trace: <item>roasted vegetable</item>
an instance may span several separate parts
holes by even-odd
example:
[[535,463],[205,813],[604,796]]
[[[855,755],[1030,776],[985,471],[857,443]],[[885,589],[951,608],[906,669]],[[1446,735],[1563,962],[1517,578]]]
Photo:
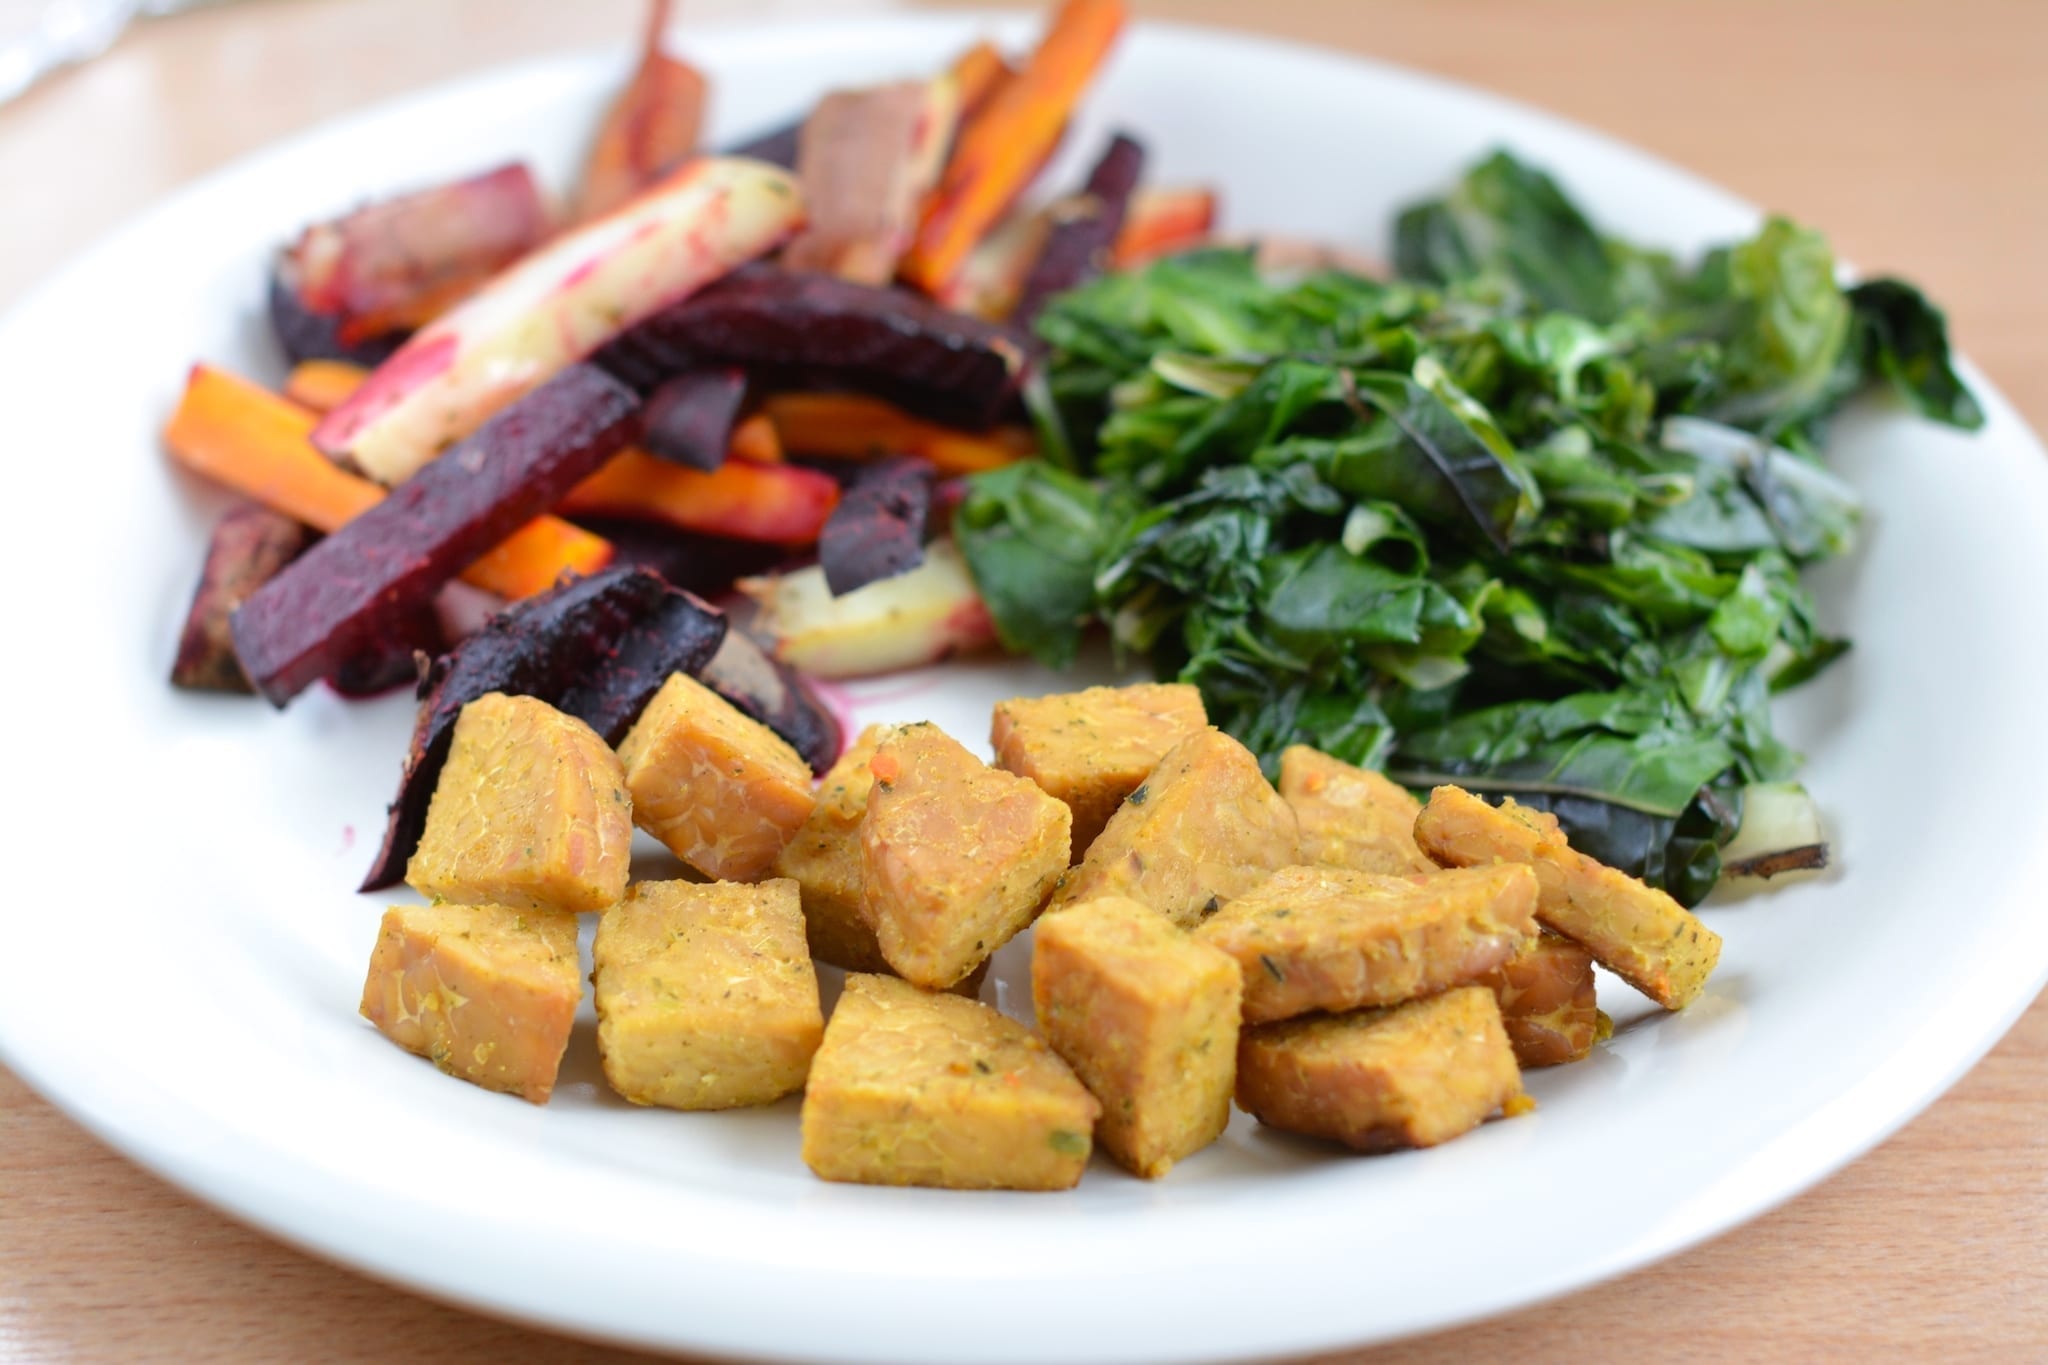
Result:
[[628,85],[606,115],[586,165],[577,204],[577,217],[587,220],[609,212],[664,177],[695,151],[706,92],[706,80],[694,67],[665,53],[662,42],[673,8],[672,0],[650,0],[640,61]]
[[914,570],[840,596],[832,595],[820,566],[774,576],[743,580],[738,585],[762,610],[756,625],[774,657],[816,678],[865,676],[933,663],[953,653],[987,646],[993,639],[990,621],[953,541],[942,538],[927,546],[924,562]]
[[585,722],[609,744],[616,744],[672,672],[696,673],[713,657],[726,633],[725,617],[692,595],[671,587],[649,569],[618,568],[571,581],[507,610],[433,664],[419,684],[420,708],[398,793],[390,808],[385,839],[361,889],[376,890],[398,882],[425,826],[427,808],[446,756],[456,719],[467,702],[492,692],[535,697]]
[[201,575],[181,635],[170,679],[174,686],[196,690],[249,693],[253,691],[234,654],[229,624],[232,613],[261,585],[268,581],[305,549],[314,534],[301,523],[252,502],[231,507],[215,525]]
[[351,698],[369,698],[398,688],[415,686],[425,662],[447,647],[447,636],[436,604],[429,600],[394,612],[372,631],[368,643],[336,666],[325,681],[340,695]]
[[930,467],[916,460],[891,459],[866,467],[851,484],[821,531],[818,543],[819,558],[829,592],[838,596],[909,571],[922,563],[932,500],[933,482]]
[[[248,382],[207,366],[195,366],[163,437],[179,464],[320,531],[333,532],[385,498],[385,491],[375,484],[339,469],[310,444],[314,415]],[[478,587],[512,600],[545,590],[564,572],[589,573],[610,563],[613,548],[601,538],[554,517],[538,517],[467,566],[462,578]]]
[[514,163],[453,183],[394,197],[306,229],[278,265],[278,280],[293,291],[307,313],[334,323],[336,337],[346,348],[424,326],[546,237],[550,227],[548,210],[529,168]]
[[953,475],[998,468],[1036,454],[1036,440],[1022,427],[1007,426],[976,434],[930,423],[878,399],[840,393],[793,393],[772,396],[763,403],[762,415],[770,421],[782,445],[795,454],[821,458],[862,459],[888,455],[914,456],[930,463],[939,473]]
[[904,279],[934,294],[946,285],[973,247],[1006,212],[1051,153],[1082,92],[1111,48],[1126,18],[1121,0],[1065,0],[1027,64],[1016,76],[1000,83],[988,100],[962,130],[903,267]]
[[802,220],[794,182],[783,171],[757,163],[715,158],[692,161],[618,210],[561,235],[417,334],[377,370],[358,392],[323,420],[313,436],[318,447],[387,485],[401,482],[488,417],[626,328],[779,244]]
[[1141,265],[1159,257],[1205,244],[1214,226],[1217,214],[1217,195],[1206,187],[1169,187],[1138,190],[1130,199],[1125,219],[1113,247],[1113,265],[1120,270]]
[[714,366],[683,371],[662,384],[649,395],[643,409],[643,445],[649,453],[664,461],[704,471],[716,470],[724,461],[747,389],[746,372],[734,366]]
[[949,74],[930,81],[908,81],[864,89],[831,92],[820,100],[805,123],[800,139],[797,169],[809,219],[804,228],[783,251],[782,264],[790,270],[815,270],[876,287],[890,282],[911,239],[923,201],[935,183],[952,138],[960,107],[958,84]]
[[378,620],[427,598],[486,550],[548,506],[619,451],[636,432],[639,397],[616,380],[587,365],[577,364],[527,395],[417,474],[403,493],[370,506],[260,590],[233,616],[236,653],[255,686],[278,706],[368,642]]
[[1144,169],[1145,154],[1141,145],[1130,136],[1118,132],[1091,171],[1081,194],[1052,206],[1050,230],[1033,265],[1023,283],[1013,317],[1021,325],[1029,325],[1054,294],[1069,290],[1103,272],[1126,216],[1128,202]]
[[728,591],[739,577],[760,574],[784,562],[791,552],[781,546],[677,529],[661,523],[632,518],[581,515],[576,523],[605,539],[614,548],[614,564],[652,569],[674,586],[712,598]]
[[869,287],[822,275],[755,266],[739,270],[681,303],[653,315],[600,352],[596,361],[628,381],[648,389],[687,367],[716,362],[795,371],[889,399],[925,416],[978,428],[994,424],[1014,402],[1026,364],[1027,339],[1010,329],[961,315],[905,291]]
[[797,671],[770,658],[751,638],[739,630],[729,630],[714,657],[701,669],[700,679],[742,712],[765,725],[795,749],[816,774],[822,774],[839,758],[844,742],[841,724]]
[[1021,207],[1005,217],[973,249],[948,282],[937,291],[936,297],[949,308],[992,320],[1006,320],[1012,316],[1023,293],[1026,279],[1043,250],[1053,226],[1052,214],[1044,207]]
[[336,360],[366,367],[378,365],[398,349],[406,338],[400,333],[349,343],[341,339],[338,318],[312,313],[299,298],[295,283],[282,273],[282,257],[278,268],[274,269],[266,291],[267,315],[271,331],[286,362],[295,365],[315,360]]
[[841,494],[836,480],[818,471],[788,464],[760,464],[731,459],[711,474],[679,467],[631,449],[582,482],[563,499],[560,509],[571,515],[622,516],[656,521],[681,530],[791,546],[805,546],[814,543]]
[[295,365],[287,376],[283,391],[284,397],[315,414],[325,414],[347,401],[369,376],[369,369],[345,361],[331,360],[310,360]]

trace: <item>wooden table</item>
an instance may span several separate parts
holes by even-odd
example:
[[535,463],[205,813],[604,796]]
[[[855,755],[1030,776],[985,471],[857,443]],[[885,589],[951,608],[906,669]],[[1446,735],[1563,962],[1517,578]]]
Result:
[[[1908,272],[1948,306],[1961,342],[2039,427],[2048,427],[2048,185],[2039,156],[2048,121],[2048,5],[1937,0],[1789,4],[1766,0],[1632,6],[1619,0],[1399,3],[1387,0],[1137,0],[1140,11],[1323,42],[1428,69],[1530,100],[1644,145],[1749,197],[1824,227],[1859,266]],[[1720,1240],[1632,1277],[1494,1322],[1344,1360],[1846,1357],[1875,1350],[2003,1359],[2048,1357],[2048,1002],[2039,1002],[2002,1044],[1927,1115],[1822,1187]],[[243,152],[348,108],[500,61],[623,37],[637,22],[636,0],[566,5],[524,0],[267,0],[212,9],[139,28],[112,53],[0,110],[0,307],[77,247],[174,186]],[[0,1360],[570,1359],[627,1358],[454,1311],[317,1262],[231,1223],[125,1163],[0,1071]],[[805,7],[689,0],[692,19]],[[1503,1229],[1541,1253],[1541,1229]],[[57,945],[12,944],[8,952],[56,952]]]

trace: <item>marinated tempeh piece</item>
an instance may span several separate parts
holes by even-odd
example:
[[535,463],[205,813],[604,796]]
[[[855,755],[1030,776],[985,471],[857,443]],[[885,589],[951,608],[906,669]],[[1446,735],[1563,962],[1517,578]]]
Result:
[[1035,935],[1031,985],[1039,1024],[1051,1046],[1068,1062],[1104,1107],[1096,1136],[1114,1159],[1143,1177],[1156,1178],[1218,1138],[1228,1121],[1234,1081],[1241,998],[1239,967],[1231,958],[1194,940],[1150,908],[1123,898],[1104,898],[1078,905],[1041,923]]
[[1079,692],[1003,701],[994,708],[991,737],[996,766],[1030,779],[1069,807],[1074,820],[1072,857],[1082,857],[1121,804],[1146,778],[1175,744],[1207,727],[1207,719],[1198,689],[1186,684],[1141,684],[1124,687],[1094,687]]
[[799,885],[809,949],[813,958],[856,972],[890,972],[864,914],[859,830],[874,780],[868,764],[893,726],[869,725],[822,778],[811,813],[776,858],[775,875],[792,879]]
[[816,976],[806,948],[796,883],[779,878],[756,885],[670,881],[641,883],[599,920],[593,951],[598,1040],[606,1079],[619,1094],[634,1103],[688,1110],[722,1109],[769,1103],[802,1087],[824,1027]]
[[1048,909],[1054,910],[1106,895],[1123,895],[1147,905],[1185,928],[1250,889],[1273,871],[1296,862],[1297,828],[1294,815],[1264,778],[1254,757],[1242,745],[1216,729],[1206,728],[1177,743],[1116,811],[1081,863],[1064,877]]
[[1507,799],[1497,808],[1456,786],[1439,786],[1433,792],[1416,825],[1416,838],[1425,853],[1445,866],[1472,866],[1500,861],[1532,865],[1541,885],[1536,916],[1548,927],[1586,946],[1594,958],[1667,1009],[1682,1009],[1698,996],[1720,956],[1721,938],[1665,893],[1571,849],[1554,816]]
[[861,825],[863,908],[885,960],[904,978],[928,989],[944,989],[963,979],[1035,917],[1067,863],[1070,816],[1066,808],[1025,779],[988,767],[932,724],[904,725],[883,739],[869,765],[875,780]]
[[1295,745],[1282,752],[1278,789],[1299,820],[1302,863],[1323,864],[1363,872],[1396,875],[1431,872],[1438,866],[1418,847],[1412,829],[1423,806],[1410,792],[1378,773],[1350,765],[1308,746]]
[[426,1057],[447,1074],[539,1104],[548,1102],[569,1037],[581,991],[576,916],[565,912],[476,905],[441,904],[391,907],[385,913],[369,967],[360,1006],[361,1014],[401,1047]]
[[468,904],[498,904],[520,909],[599,910],[619,899],[627,886],[633,813],[619,760],[589,726],[535,698],[493,692],[466,703],[457,717],[448,756],[429,802],[424,829],[407,866],[407,883],[430,899]]
[[809,766],[781,737],[690,676],[677,672],[666,681],[619,746],[636,822],[692,867],[717,880],[750,881],[762,876],[814,807]]
[[1056,1190],[1075,1186],[1087,1164],[1100,1105],[1059,1057],[1020,1024],[974,1001],[926,992],[891,976],[851,974],[813,1062],[802,1111],[802,1156],[808,1166],[824,1180],[969,1189]]
[[1524,1069],[1563,1064],[1584,1059],[1603,1034],[1602,1014],[1597,1006],[1593,957],[1583,946],[1546,930],[1532,945],[1475,982],[1494,991],[1501,1010],[1504,1026],[1519,1065]]
[[1472,981],[1511,958],[1534,938],[1537,882],[1531,869],[1513,864],[1397,878],[1328,867],[1285,867],[1197,927],[1196,938],[1233,956],[1244,972],[1244,1020],[1254,1025],[1317,1010],[1336,1012],[1398,1003]]
[[1521,1102],[1520,1076],[1493,993],[1472,985],[1389,1009],[1316,1016],[1246,1029],[1239,1047],[1237,1104],[1271,1127],[1334,1140],[1363,1151],[1432,1146],[1468,1132],[1497,1110]]

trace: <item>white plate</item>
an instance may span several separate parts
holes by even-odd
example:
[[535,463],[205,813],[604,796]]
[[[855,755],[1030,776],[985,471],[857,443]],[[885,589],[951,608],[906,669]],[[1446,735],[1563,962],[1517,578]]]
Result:
[[[1826,616],[1858,641],[1849,660],[1785,708],[1838,834],[1843,876],[1709,914],[1729,948],[1706,998],[1680,1017],[1623,1007],[1624,1028],[1587,1063],[1531,1078],[1542,1109],[1428,1153],[1349,1160],[1236,1123],[1223,1143],[1153,1184],[1097,1163],[1077,1194],[1041,1196],[882,1190],[820,1184],[797,1161],[794,1104],[718,1117],[630,1109],[602,1089],[586,1024],[552,1105],[538,1109],[450,1081],[386,1043],[354,1014],[379,904],[353,895],[398,766],[409,707],[308,695],[282,717],[255,703],[177,695],[162,682],[214,501],[167,469],[154,439],[188,362],[199,356],[274,377],[258,310],[265,252],[308,219],[374,194],[528,153],[561,183],[621,62],[553,60],[488,75],[331,125],[192,187],[91,253],[0,325],[0,438],[13,499],[8,683],[14,890],[0,905],[0,1043],[6,1062],[89,1127],[153,1170],[278,1236],[379,1276],[485,1310],[626,1342],[757,1355],[883,1360],[1156,1360],[1299,1351],[1436,1328],[1588,1284],[1710,1236],[1800,1190],[1879,1140],[1957,1078],[2012,1022],[2048,970],[2038,766],[2048,735],[2038,692],[2048,653],[2025,605],[2048,573],[2048,462],[2006,403],[1974,374],[1991,422],[1973,441],[1868,405],[1841,423],[1832,454],[1872,505],[1866,551],[1821,575]],[[1412,74],[1233,35],[1151,25],[1131,35],[1068,148],[1083,155],[1112,121],[1141,131],[1157,154],[1155,179],[1221,182],[1231,226],[1382,242],[1391,211],[1499,141],[1550,165],[1614,229],[1685,251],[1747,230],[1752,209],[1648,157],[1519,107]],[[767,125],[826,86],[931,68],[981,26],[930,17],[696,35],[689,48],[715,71],[720,136]],[[1048,685],[1048,675],[999,663],[946,671],[937,690],[870,689],[876,712],[930,715],[972,739],[994,696]]]

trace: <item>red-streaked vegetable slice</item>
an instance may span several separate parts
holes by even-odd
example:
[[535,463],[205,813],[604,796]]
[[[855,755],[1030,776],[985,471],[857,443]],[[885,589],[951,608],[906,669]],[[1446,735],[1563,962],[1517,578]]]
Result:
[[232,618],[236,653],[256,688],[279,706],[371,639],[378,621],[426,598],[484,552],[548,507],[625,446],[637,431],[638,395],[592,366],[576,364],[530,393],[425,468],[398,493],[366,509],[257,592]]
[[588,723],[609,745],[619,741],[656,690],[675,672],[696,673],[714,656],[727,630],[724,616],[690,594],[671,587],[649,569],[621,567],[566,583],[496,616],[454,650],[437,658],[420,684],[421,705],[397,795],[390,808],[385,839],[361,889],[371,891],[399,882],[424,828],[427,806],[448,752],[455,722],[464,704],[490,692],[536,697]]
[[1131,198],[1124,221],[1113,248],[1113,265],[1121,270],[1206,243],[1214,229],[1218,212],[1218,195],[1206,186],[1139,189]]
[[818,566],[779,575],[741,581],[739,587],[762,608],[757,627],[774,657],[816,678],[860,677],[932,663],[953,653],[988,646],[994,639],[992,623],[953,541],[943,537],[927,546],[924,563],[914,570],[841,596],[833,597]]
[[1026,277],[1043,250],[1054,221],[1046,208],[1020,208],[1006,217],[976,245],[953,277],[937,294],[939,301],[952,309],[995,321],[1010,318],[1022,296]]
[[695,68],[663,51],[663,40],[673,8],[672,0],[651,0],[640,61],[629,83],[605,117],[587,163],[577,205],[577,218],[587,219],[609,212],[662,178],[695,151],[706,94],[706,80]]
[[930,466],[918,460],[896,458],[869,465],[849,487],[822,530],[818,541],[819,563],[830,592],[836,597],[912,570],[922,563],[932,504],[933,478]]
[[703,471],[716,470],[724,461],[748,390],[745,371],[735,366],[712,366],[684,371],[659,386],[647,398],[643,412],[643,444],[649,454],[665,461]]
[[960,93],[951,74],[929,81],[905,81],[866,89],[829,92],[815,106],[800,135],[797,170],[808,213],[808,224],[784,249],[782,264],[790,270],[815,270],[869,285],[888,284],[912,238],[924,200],[936,182],[959,117]]
[[316,445],[386,485],[399,483],[495,412],[614,336],[780,243],[801,221],[800,197],[789,174],[761,163],[716,158],[693,161],[612,213],[574,229],[528,256],[413,337],[315,430]]
[[1127,203],[1144,169],[1145,151],[1134,138],[1118,132],[1089,175],[1081,194],[1054,205],[1050,211],[1052,227],[1024,282],[1013,320],[1028,327],[1053,294],[1070,289],[1098,275],[1109,263],[1113,247],[1126,215]]
[[659,522],[682,530],[791,546],[808,546],[814,542],[840,497],[839,484],[825,473],[788,464],[759,464],[735,459],[708,473],[679,467],[630,449],[578,485],[560,504],[566,514],[633,518]]

